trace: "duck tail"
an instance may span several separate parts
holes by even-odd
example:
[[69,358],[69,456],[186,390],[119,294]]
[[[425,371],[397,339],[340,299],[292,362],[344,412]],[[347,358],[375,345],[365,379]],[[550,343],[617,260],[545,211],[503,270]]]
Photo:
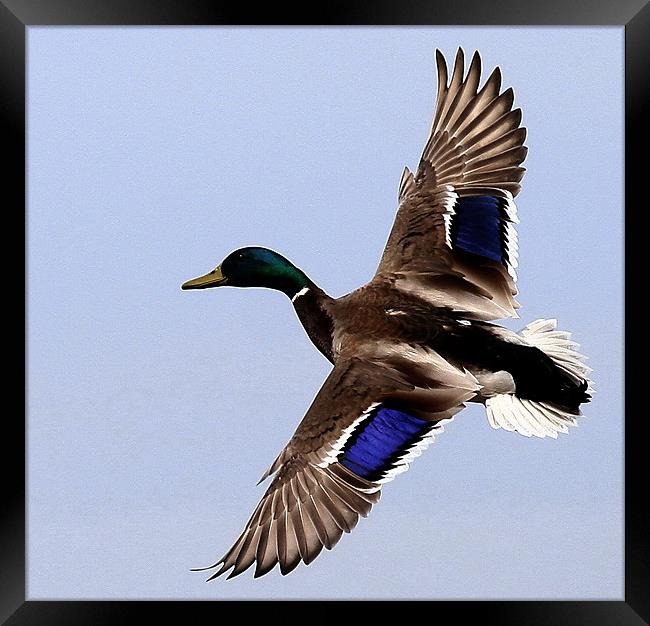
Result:
[[529,323],[520,333],[529,344],[539,349],[552,359],[556,366],[572,379],[576,383],[581,386],[585,383],[585,391],[594,392],[593,383],[587,376],[592,370],[583,362],[588,358],[578,352],[579,344],[571,340],[571,336],[569,332],[557,330],[557,319],[539,319]]
[[587,358],[578,352],[579,345],[571,339],[570,333],[557,330],[557,321],[553,319],[539,319],[529,324],[522,330],[521,335],[528,344],[544,352],[553,362],[570,385],[570,390],[565,388],[564,399],[571,401],[572,407],[557,403],[520,398],[513,394],[499,394],[486,399],[486,407],[489,424],[495,429],[502,428],[509,431],[514,431],[528,437],[532,436],[557,438],[559,432],[568,433],[568,426],[577,426],[576,415],[580,415],[579,404],[589,401],[590,393],[594,393],[593,383],[589,380],[588,375],[591,370],[583,361]]

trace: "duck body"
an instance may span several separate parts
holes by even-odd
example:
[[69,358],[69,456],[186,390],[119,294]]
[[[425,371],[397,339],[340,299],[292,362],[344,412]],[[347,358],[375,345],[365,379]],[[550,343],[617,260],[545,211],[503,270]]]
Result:
[[482,385],[469,402],[481,402],[498,393],[512,393],[523,399],[554,402],[575,414],[579,414],[579,404],[588,401],[586,381],[578,383],[560,368],[539,348],[527,344],[520,335],[499,325],[479,320],[467,320],[445,307],[437,307],[414,295],[403,293],[385,282],[372,282],[336,300],[314,285],[292,301],[299,319],[311,341],[333,365],[341,353],[365,353],[378,356],[392,351],[405,369],[413,366],[422,350],[432,350],[460,369],[469,371]]
[[276,251],[254,246],[233,251],[212,272],[182,284],[183,290],[223,286],[272,288],[287,295],[311,342],[334,366],[289,441],[261,479],[273,478],[239,538],[225,555],[209,569],[218,568],[209,580],[229,571],[233,577],[255,564],[255,577],[263,575],[278,565],[284,575],[301,563],[310,564],[324,548],[329,550],[378,502],[383,485],[405,470],[468,402],[483,403],[490,426],[527,436],[556,438],[577,424],[581,404],[590,400],[589,371],[568,332],[558,330],[555,319],[533,321],[518,333],[498,325],[494,320],[517,317],[517,211],[514,200],[520,191],[524,170],[526,128],[521,127],[521,109],[513,109],[514,90],[501,90],[501,71],[496,67],[480,89],[481,59],[475,52],[466,73],[463,51],[459,50],[450,76],[443,55],[437,51],[438,93],[431,131],[415,172],[405,168],[399,184],[397,213],[374,277],[364,286],[340,298],[331,298],[300,269]]

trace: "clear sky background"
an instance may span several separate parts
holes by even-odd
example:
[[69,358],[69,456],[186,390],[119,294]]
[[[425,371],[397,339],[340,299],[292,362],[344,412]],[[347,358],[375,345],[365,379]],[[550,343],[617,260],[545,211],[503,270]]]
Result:
[[[622,224],[623,32],[622,28],[380,28],[376,29],[32,28],[28,30],[28,438],[28,598],[623,598]],[[556,439],[531,439],[489,427],[482,407],[472,406],[459,415],[409,471],[385,487],[380,505],[331,551],[285,578],[276,571],[255,581],[250,572],[232,580],[204,584],[205,575],[188,569],[213,563],[232,545],[266,487],[254,485],[291,435],[331,367],[305,337],[287,298],[273,291],[226,289],[182,293],[180,283],[213,268],[227,253],[243,245],[262,244],[286,254],[332,295],[341,296],[372,278],[395,213],[398,182],[404,165],[416,166],[429,128],[436,94],[435,47],[451,59],[458,45],[480,50],[487,70],[499,64],[522,109],[530,148],[519,206],[521,319],[506,323],[516,329],[539,317],[557,317],[589,355],[598,392],[577,429]]]

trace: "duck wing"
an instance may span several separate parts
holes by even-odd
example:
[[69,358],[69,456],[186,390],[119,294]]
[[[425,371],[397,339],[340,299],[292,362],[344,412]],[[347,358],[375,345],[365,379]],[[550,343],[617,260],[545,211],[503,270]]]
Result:
[[[367,516],[373,504],[379,500],[381,485],[408,468],[408,464],[442,429],[442,423],[464,407],[463,403],[475,393],[472,385],[455,386],[466,375],[448,364],[441,368],[440,382],[423,391],[406,381],[404,374],[389,366],[352,358],[337,362],[290,441],[263,478],[275,472],[275,476],[237,541],[220,561],[208,569],[220,567],[210,580],[232,569],[228,578],[240,574],[256,562],[255,578],[265,574],[279,563],[282,574],[290,573],[302,560],[307,565],[316,558],[323,548],[332,549],[344,532],[351,532],[361,516]],[[411,393],[418,408],[405,410]],[[399,410],[394,402],[401,397]]]
[[416,172],[405,169],[400,183],[398,212],[374,280],[386,282],[402,290],[413,293],[436,305],[465,313],[467,317],[485,320],[516,316],[516,296],[517,237],[514,225],[517,221],[514,198],[519,192],[524,170],[520,165],[526,157],[527,149],[523,144],[527,132],[521,126],[521,109],[513,109],[514,94],[511,87],[501,92],[501,73],[497,66],[480,89],[481,61],[478,51],[474,54],[465,77],[463,51],[459,48],[449,83],[446,61],[440,51],[436,52],[438,79],[437,101],[431,131]]

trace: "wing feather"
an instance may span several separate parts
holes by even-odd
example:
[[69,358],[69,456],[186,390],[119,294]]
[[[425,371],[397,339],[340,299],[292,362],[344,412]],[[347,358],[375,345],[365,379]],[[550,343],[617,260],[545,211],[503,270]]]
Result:
[[[229,571],[228,578],[238,575],[255,564],[255,578],[266,574],[279,564],[282,575],[291,572],[300,562],[311,563],[323,549],[331,550],[345,533],[352,532],[361,517],[366,517],[380,496],[380,484],[364,478],[339,462],[344,456],[344,444],[366,417],[374,417],[368,410],[393,397],[407,404],[410,391],[417,399],[422,393],[429,394],[431,420],[459,411],[463,403],[473,393],[460,372],[438,355],[430,353],[431,366],[439,375],[440,380],[457,383],[458,389],[443,386],[419,391],[402,378],[403,374],[388,364],[369,363],[357,358],[339,360],[285,449],[279,456],[283,460],[265,494],[251,516],[244,530],[227,554],[215,565],[218,569],[209,580]],[[406,467],[408,453],[415,457],[419,451],[419,441],[414,441],[410,448],[400,453],[406,460],[396,459],[386,469],[388,479]]]
[[259,545],[256,557],[256,568],[254,577],[261,577],[273,569],[278,562],[277,553],[277,533],[276,529],[277,521],[272,519],[266,526],[267,532],[262,534],[265,539],[264,543]]
[[[466,317],[486,320],[516,316],[515,255],[513,220],[515,196],[519,193],[525,170],[521,165],[528,153],[525,146],[526,130],[520,126],[522,115],[520,108],[514,108],[514,90],[509,87],[501,91],[502,78],[500,68],[495,68],[480,89],[481,61],[478,51],[473,54],[467,73],[464,78],[464,52],[459,48],[450,77],[443,54],[436,50],[438,78],[437,102],[430,133],[424,148],[420,163],[414,175],[406,168],[400,182],[399,209],[374,280],[416,295],[434,304],[464,313]],[[500,246],[498,253],[468,255],[465,250],[457,248],[451,227],[456,222],[459,199],[481,194],[480,187],[489,189],[485,195],[502,199],[511,212],[502,218],[503,243],[492,241],[488,246]],[[483,223],[473,207],[462,219],[469,220],[464,236],[479,238],[471,250],[485,250],[484,237],[494,237]],[[479,220],[476,228],[471,220]]]

